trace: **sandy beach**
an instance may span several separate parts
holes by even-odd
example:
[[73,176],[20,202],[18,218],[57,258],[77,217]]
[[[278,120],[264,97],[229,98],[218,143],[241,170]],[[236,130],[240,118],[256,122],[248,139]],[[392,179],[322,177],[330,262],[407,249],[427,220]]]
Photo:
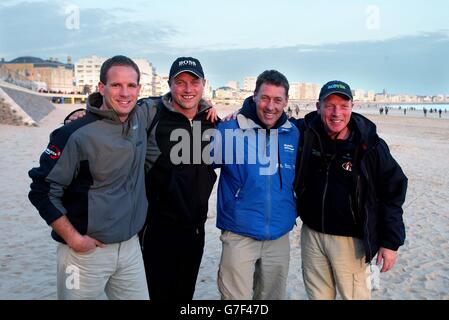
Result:
[[[424,118],[421,111],[408,112],[405,117],[400,110],[392,110],[388,116],[380,116],[376,109],[354,109],[364,114],[377,124],[380,135],[387,141],[393,155],[400,164],[409,179],[409,183],[404,216],[407,234],[405,245],[400,248],[397,265],[389,272],[380,276],[380,289],[373,291],[373,299],[449,299],[449,179],[448,175],[449,161],[449,116],[444,113],[441,119],[434,113]],[[75,105],[55,105],[56,109],[40,122],[40,127],[23,127],[0,125],[0,149],[2,153],[0,160],[0,263],[0,299],[56,299],[56,243],[50,238],[50,229],[27,199],[30,181],[27,171],[37,165],[39,157],[46,146],[50,132],[57,128],[68,113],[79,106]],[[221,250],[219,231],[215,226],[216,196],[215,190],[210,200],[209,218],[206,225],[206,245],[194,299],[219,299],[216,280]],[[298,219],[298,225],[290,234],[292,248],[287,293],[287,299],[306,299],[301,272],[299,237],[301,224]],[[218,108],[220,115],[227,114],[233,107]],[[313,109],[301,109],[300,116]]]

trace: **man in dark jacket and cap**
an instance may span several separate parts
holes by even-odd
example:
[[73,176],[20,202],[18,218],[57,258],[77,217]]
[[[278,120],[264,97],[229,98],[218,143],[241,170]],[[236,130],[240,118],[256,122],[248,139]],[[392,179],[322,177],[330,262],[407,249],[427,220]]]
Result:
[[371,290],[367,270],[368,265],[377,253],[377,265],[382,264],[381,273],[390,270],[396,262],[398,248],[404,244],[405,229],[402,217],[407,185],[407,179],[399,165],[392,156],[386,143],[377,134],[375,124],[363,116],[353,112],[353,97],[349,85],[340,81],[330,81],[321,88],[316,110],[297,122],[301,132],[300,147],[298,151],[297,175],[295,189],[297,197],[298,211],[303,223],[301,235],[301,250],[304,281],[307,293],[310,299],[335,299],[337,290],[343,299],[369,299]]

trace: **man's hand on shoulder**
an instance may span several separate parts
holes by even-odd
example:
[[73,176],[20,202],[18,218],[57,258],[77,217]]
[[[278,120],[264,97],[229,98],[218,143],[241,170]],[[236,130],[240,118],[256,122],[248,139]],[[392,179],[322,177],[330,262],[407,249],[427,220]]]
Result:
[[65,125],[76,120],[85,116],[86,114],[86,110],[84,109],[79,109],[74,111],[67,116],[64,121],[64,125]]
[[206,119],[213,123],[216,123],[219,119],[217,113],[217,111],[213,104],[211,100],[207,100],[206,102],[212,107],[206,110],[207,115]]

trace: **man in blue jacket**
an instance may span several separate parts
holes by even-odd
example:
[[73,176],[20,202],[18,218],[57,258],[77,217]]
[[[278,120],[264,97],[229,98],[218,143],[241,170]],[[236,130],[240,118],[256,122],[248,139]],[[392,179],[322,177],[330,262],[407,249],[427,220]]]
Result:
[[377,134],[375,124],[361,115],[352,112],[353,104],[352,92],[348,84],[340,81],[330,81],[322,87],[317,104],[317,111],[310,113],[297,122],[301,132],[301,142],[298,154],[298,173],[296,185],[296,193],[298,197],[298,211],[303,223],[301,235],[301,252],[304,281],[307,293],[310,299],[335,299],[337,290],[343,299],[370,299],[370,289],[366,271],[367,265],[377,253],[377,263],[382,265],[381,272],[386,272],[395,265],[398,248],[404,243],[405,229],[402,217],[407,185],[407,179],[399,165],[391,155],[387,145]]
[[284,110],[288,103],[289,82],[284,75],[274,70],[268,70],[259,75],[253,96],[246,99],[236,119],[220,123],[218,127],[219,133],[214,146],[214,162],[222,167],[218,187],[217,216],[217,227],[221,229],[222,253],[218,275],[218,287],[223,299],[285,299],[286,285],[290,255],[289,232],[293,227],[297,216],[293,188],[299,131],[288,120]]

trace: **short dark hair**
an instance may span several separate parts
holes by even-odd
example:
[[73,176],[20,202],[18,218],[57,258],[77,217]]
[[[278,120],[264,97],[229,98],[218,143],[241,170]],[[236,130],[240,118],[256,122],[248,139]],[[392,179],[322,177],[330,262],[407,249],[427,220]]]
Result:
[[138,85],[140,81],[140,71],[137,65],[133,60],[128,57],[121,55],[117,55],[113,57],[106,60],[102,65],[100,71],[100,82],[104,84],[108,83],[107,82],[107,74],[110,68],[114,66],[129,66],[133,68],[136,72],[138,76],[137,81]]
[[289,83],[287,79],[283,74],[276,70],[266,70],[258,76],[258,77],[256,81],[255,95],[259,91],[260,87],[265,83],[277,86],[282,86],[285,90],[286,96],[288,96],[289,88]]

